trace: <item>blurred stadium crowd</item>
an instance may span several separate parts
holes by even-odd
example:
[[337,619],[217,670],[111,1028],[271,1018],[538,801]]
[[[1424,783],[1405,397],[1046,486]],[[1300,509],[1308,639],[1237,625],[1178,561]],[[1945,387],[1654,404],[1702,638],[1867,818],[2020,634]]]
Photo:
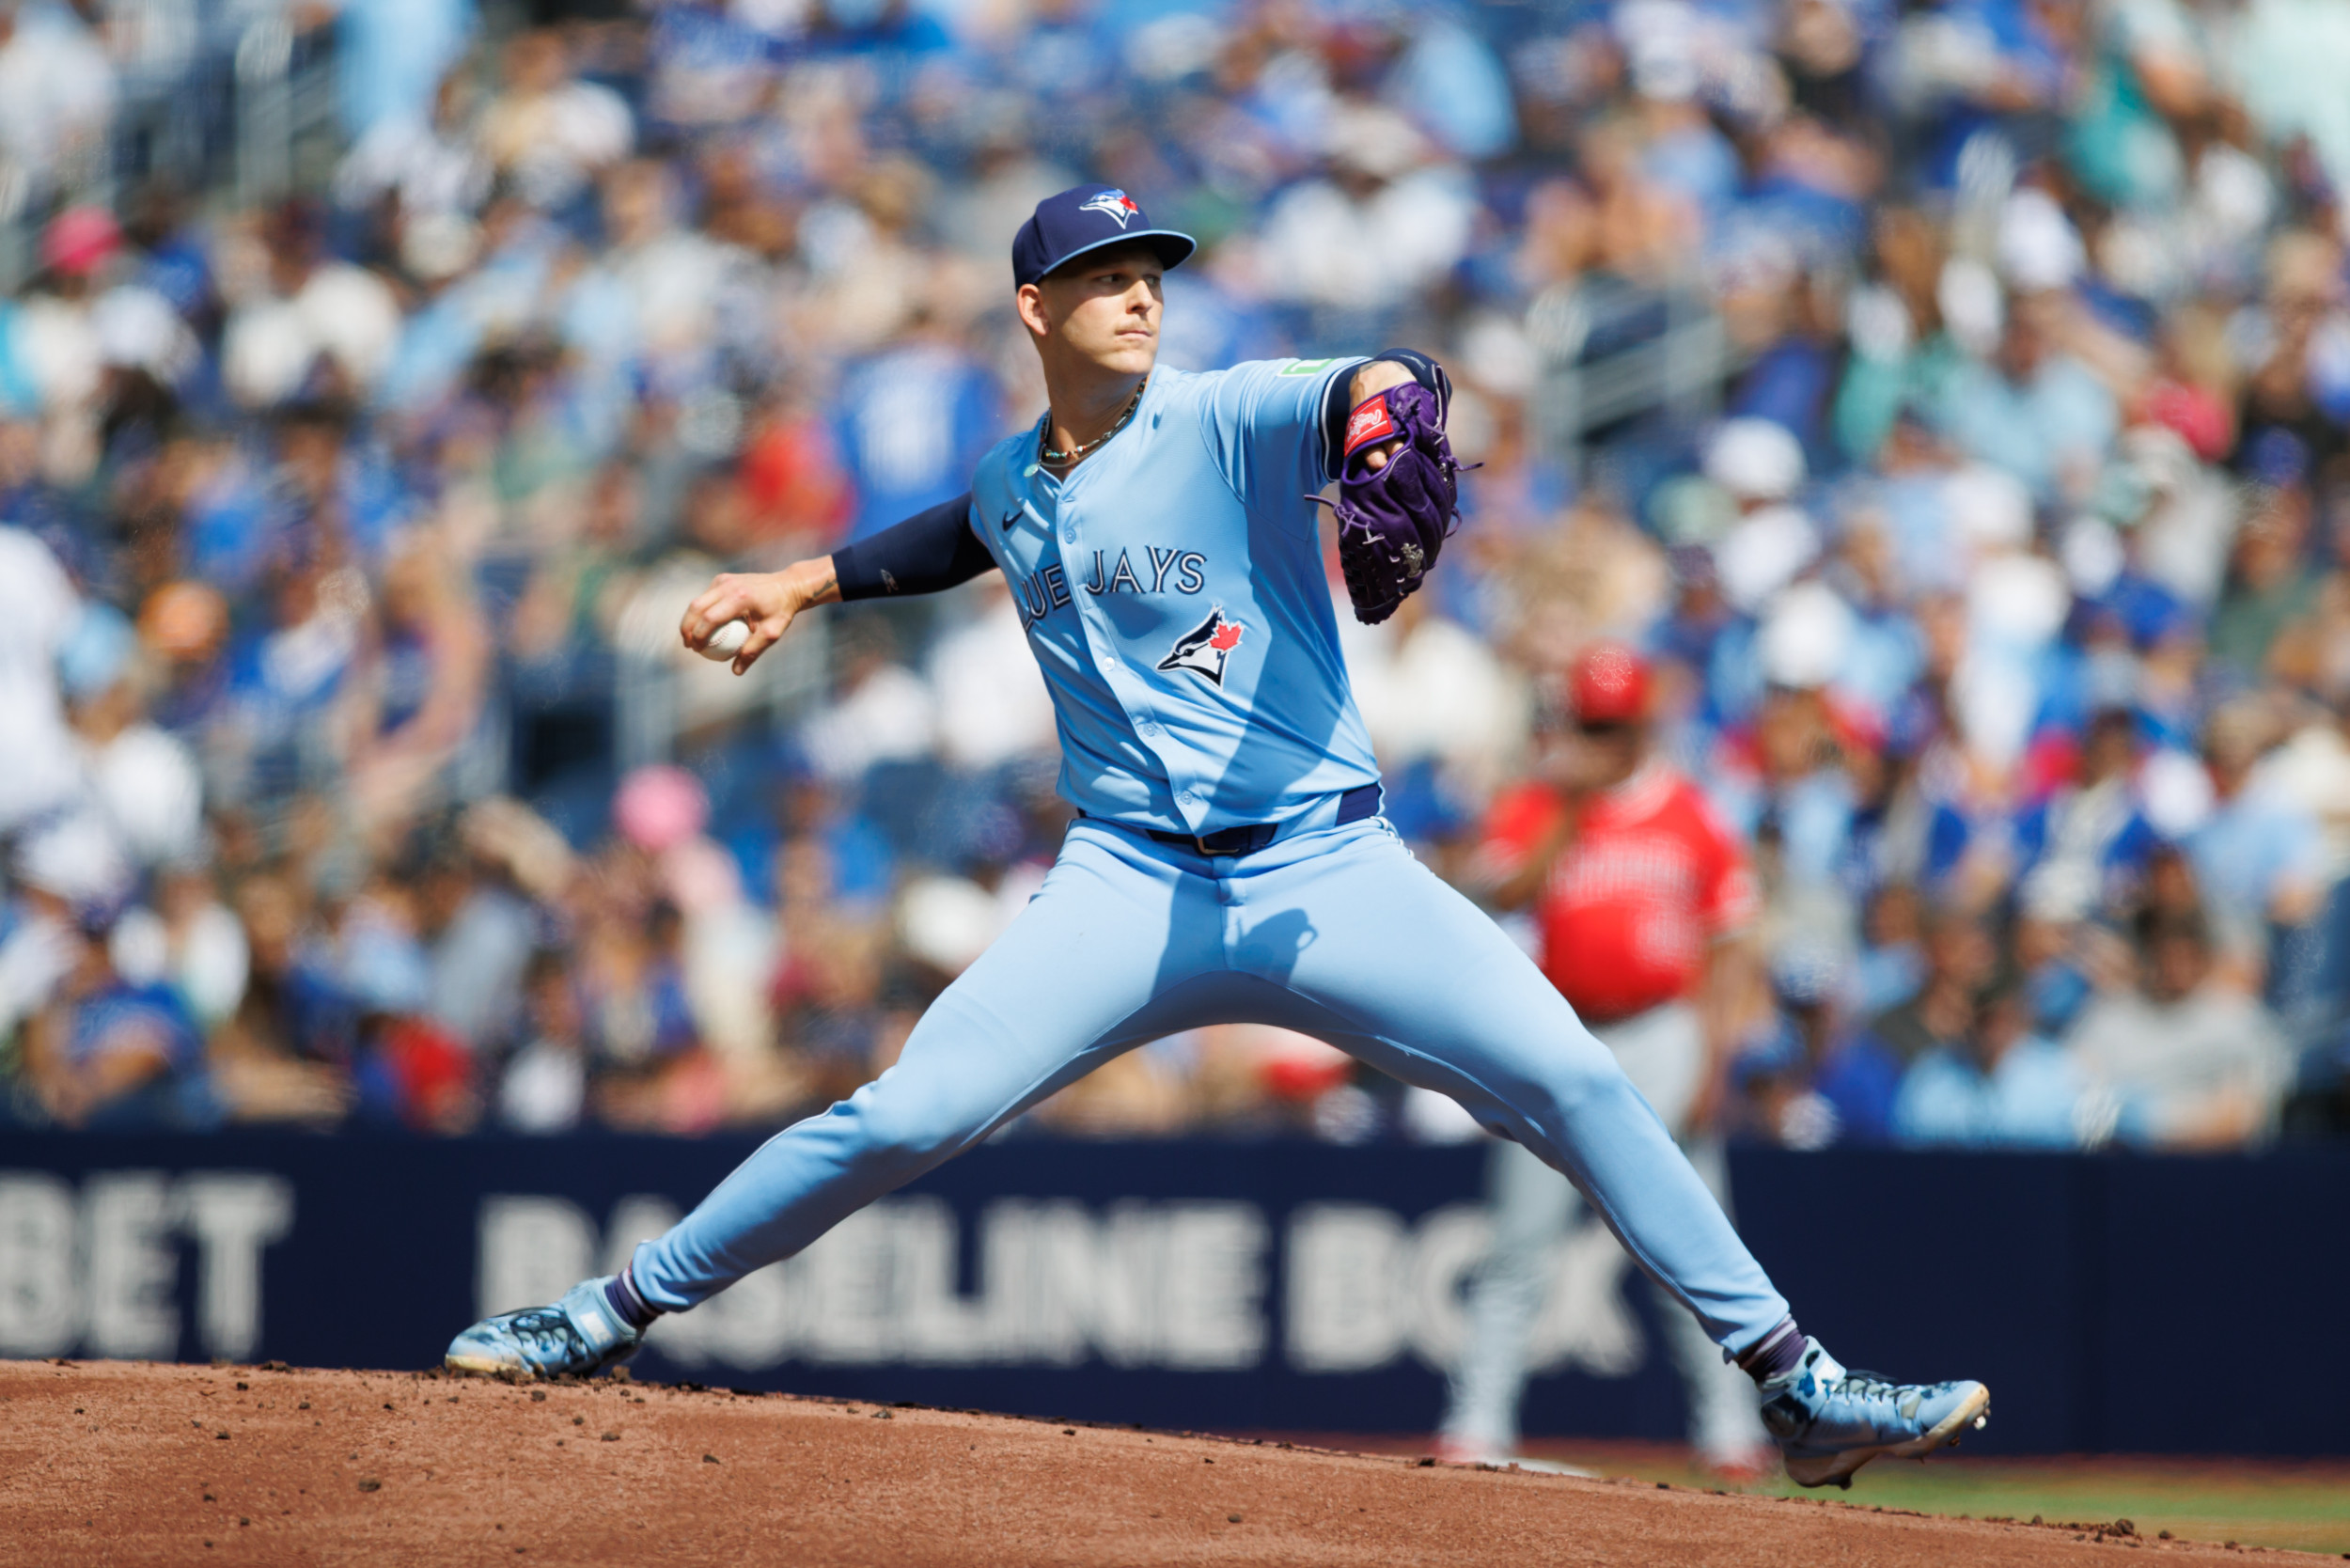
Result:
[[[2333,0],[1572,0],[1413,8],[1378,0],[695,0],[476,11],[462,0],[0,0],[0,1125],[711,1129],[787,1121],[884,1068],[920,1009],[1017,911],[1058,843],[1053,720],[1000,580],[919,605],[832,612],[740,682],[676,648],[677,614],[714,569],[784,564],[962,491],[979,452],[1040,412],[1042,388],[1008,302],[1007,243],[1036,198],[1085,177],[1120,182],[1204,245],[1166,288],[1168,363],[1424,347],[1452,370],[1467,522],[1431,589],[1348,649],[1399,827],[1449,874],[1474,859],[1485,804],[1556,751],[1558,671],[1594,636],[1632,639],[1657,667],[1656,747],[1699,780],[1749,844],[1764,896],[1747,1023],[1716,1102],[1723,1131],[1761,1141],[2232,1147],[2342,1131],[2350,968],[2350,8]],[[1232,1027],[1154,1043],[1055,1099],[1013,1130],[1455,1138],[1465,1118],[1277,1031]]]

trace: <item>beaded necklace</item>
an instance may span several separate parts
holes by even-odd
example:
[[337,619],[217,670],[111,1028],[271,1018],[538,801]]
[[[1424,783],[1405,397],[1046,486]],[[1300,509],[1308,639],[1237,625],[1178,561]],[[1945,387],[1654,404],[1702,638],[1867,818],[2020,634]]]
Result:
[[1125,427],[1136,411],[1149,380],[1147,372],[1117,420],[1100,435],[1065,452],[1056,451],[1048,444],[1051,416],[1049,409],[1041,420],[1039,437],[1039,463],[1045,466],[1063,469],[1100,447]]

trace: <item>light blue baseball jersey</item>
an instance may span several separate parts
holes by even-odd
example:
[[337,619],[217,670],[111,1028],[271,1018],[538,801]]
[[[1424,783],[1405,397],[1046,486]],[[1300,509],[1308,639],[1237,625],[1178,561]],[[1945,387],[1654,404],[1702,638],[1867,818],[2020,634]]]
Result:
[[990,449],[974,476],[971,525],[1008,578],[1058,713],[1063,796],[1089,817],[1188,835],[1297,818],[1329,796],[1377,780],[1372,748],[1349,688],[1310,497],[1326,480],[1323,413],[1331,382],[1361,360],[1258,361],[1206,374],[1154,369],[1131,422],[1063,478],[1038,465],[1039,431],[1033,427]]

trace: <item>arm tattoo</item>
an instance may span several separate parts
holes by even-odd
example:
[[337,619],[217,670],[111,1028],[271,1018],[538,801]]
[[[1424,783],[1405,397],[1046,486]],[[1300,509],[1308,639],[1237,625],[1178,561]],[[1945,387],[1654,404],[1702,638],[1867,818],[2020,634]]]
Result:
[[806,602],[810,606],[839,602],[838,577],[837,570],[831,558],[827,557],[821,559],[821,569],[816,580],[809,589]]

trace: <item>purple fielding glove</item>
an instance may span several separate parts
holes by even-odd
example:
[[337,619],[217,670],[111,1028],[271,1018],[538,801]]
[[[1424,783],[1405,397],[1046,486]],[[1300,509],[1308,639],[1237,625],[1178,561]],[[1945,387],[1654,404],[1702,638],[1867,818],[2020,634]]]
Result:
[[[1331,503],[1337,514],[1340,563],[1356,619],[1367,625],[1383,621],[1423,583],[1456,519],[1460,465],[1449,447],[1439,398],[1415,382],[1385,389],[1354,408],[1347,421],[1338,502]],[[1402,437],[1384,467],[1372,471],[1363,457],[1370,447]]]

